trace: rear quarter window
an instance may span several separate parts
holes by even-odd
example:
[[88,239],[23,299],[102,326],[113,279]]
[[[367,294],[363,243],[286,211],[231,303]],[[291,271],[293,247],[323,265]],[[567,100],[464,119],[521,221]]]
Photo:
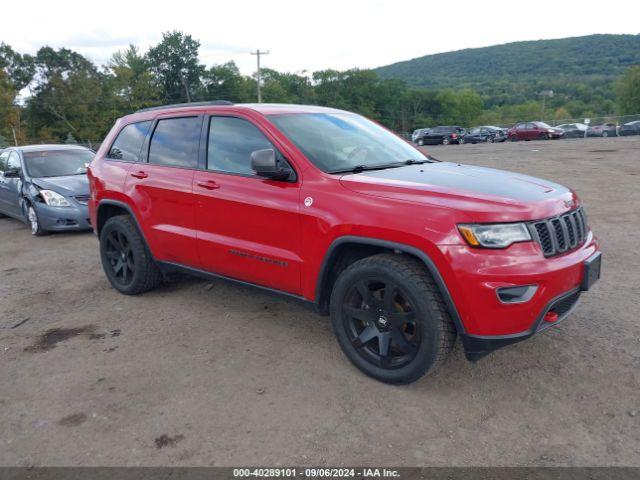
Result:
[[130,124],[123,128],[118,135],[112,145],[108,153],[107,158],[117,160],[135,162],[139,161],[141,149],[152,121],[144,121]]

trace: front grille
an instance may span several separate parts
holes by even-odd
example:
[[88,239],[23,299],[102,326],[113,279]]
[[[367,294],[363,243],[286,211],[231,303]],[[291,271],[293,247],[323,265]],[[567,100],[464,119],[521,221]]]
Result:
[[530,223],[530,230],[535,241],[539,243],[545,256],[550,257],[572,250],[583,244],[586,239],[588,231],[586,217],[582,208],[580,208],[556,217]]
[[89,195],[80,195],[74,197],[80,204],[87,205],[90,197]]

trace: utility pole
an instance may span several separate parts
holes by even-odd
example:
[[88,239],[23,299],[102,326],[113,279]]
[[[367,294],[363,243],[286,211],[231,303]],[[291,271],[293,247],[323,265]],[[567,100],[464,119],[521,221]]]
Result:
[[256,55],[257,59],[257,91],[258,103],[262,103],[261,88],[261,70],[260,59],[261,55],[267,55],[271,52],[267,51],[261,51],[258,48],[255,52],[251,52],[251,55]]

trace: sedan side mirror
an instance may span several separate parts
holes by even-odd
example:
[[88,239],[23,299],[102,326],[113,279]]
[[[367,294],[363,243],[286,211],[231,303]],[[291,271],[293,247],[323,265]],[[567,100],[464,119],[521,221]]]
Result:
[[265,149],[252,152],[251,157],[251,168],[259,176],[275,180],[286,180],[290,178],[292,171],[288,164],[283,160],[278,159],[274,149]]
[[4,171],[4,178],[20,178],[21,174],[20,170],[16,168],[11,168],[13,169],[8,169]]

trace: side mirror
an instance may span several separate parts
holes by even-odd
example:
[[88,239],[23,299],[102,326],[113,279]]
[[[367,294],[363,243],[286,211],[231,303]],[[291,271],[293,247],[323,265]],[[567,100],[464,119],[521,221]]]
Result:
[[256,173],[259,176],[275,180],[286,180],[290,178],[292,171],[286,162],[278,159],[274,149],[265,149],[252,152],[251,157],[251,167]]
[[21,174],[20,170],[16,168],[11,168],[13,169],[8,169],[4,171],[4,178],[20,178]]

